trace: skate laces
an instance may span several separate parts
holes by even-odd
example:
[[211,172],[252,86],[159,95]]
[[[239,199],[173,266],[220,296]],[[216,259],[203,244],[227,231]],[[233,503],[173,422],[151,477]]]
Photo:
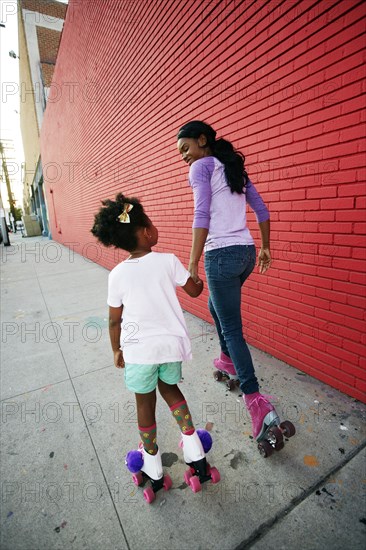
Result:
[[276,400],[276,397],[271,395],[266,394],[262,394],[260,395],[269,401],[271,401],[271,402]]
[[266,394],[259,394],[251,400],[249,406],[251,409],[253,404],[259,406],[260,402],[264,402],[266,405],[268,402],[272,404],[272,400],[276,400],[275,396],[270,395]]

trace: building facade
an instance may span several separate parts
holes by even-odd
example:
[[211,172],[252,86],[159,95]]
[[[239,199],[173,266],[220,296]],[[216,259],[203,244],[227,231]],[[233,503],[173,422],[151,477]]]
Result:
[[[364,106],[365,4],[356,0],[270,0],[216,0],[158,1],[70,0],[54,77],[41,135],[42,163],[53,238],[109,269],[125,256],[97,245],[89,231],[101,200],[120,192],[139,197],[161,233],[157,250],[174,252],[187,264],[190,252],[193,199],[187,180],[188,171],[176,149],[176,130],[191,119],[204,119],[245,154],[247,171],[271,211],[271,245],[274,261],[268,275],[252,274],[243,290],[243,330],[250,343],[297,368],[358,399],[365,401],[366,380],[365,357],[365,115]],[[202,338],[211,329],[206,290],[197,301],[180,294],[184,308],[202,318]],[[249,226],[258,245],[260,236],[253,213],[249,212]]]
[[47,206],[43,189],[43,179],[40,158],[40,145],[39,138],[48,94],[51,84],[67,5],[51,0],[18,0],[19,54],[20,86],[20,120],[25,160],[23,167],[23,205],[25,214],[36,214],[43,234],[48,236],[49,230]]

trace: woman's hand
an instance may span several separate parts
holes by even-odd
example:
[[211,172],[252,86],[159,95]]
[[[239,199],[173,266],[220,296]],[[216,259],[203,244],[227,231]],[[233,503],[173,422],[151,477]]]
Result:
[[200,281],[198,274],[198,267],[200,259],[201,258],[208,233],[208,229],[204,228],[193,228],[192,233],[193,234],[191,251],[188,269],[192,278],[196,284]]
[[258,261],[259,273],[263,274],[264,273],[268,270],[272,262],[271,256],[269,248],[261,248],[258,257]]
[[114,352],[114,363],[117,368],[124,368],[125,366],[125,364],[122,352],[123,351],[119,350]]
[[200,279],[198,275],[198,263],[194,262],[190,262],[188,267],[188,271],[189,271],[191,276],[195,283],[199,283]]

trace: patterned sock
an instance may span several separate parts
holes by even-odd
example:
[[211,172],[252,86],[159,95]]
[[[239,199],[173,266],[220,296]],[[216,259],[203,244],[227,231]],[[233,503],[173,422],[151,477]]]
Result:
[[182,433],[186,435],[190,435],[194,433],[194,428],[187,402],[183,400],[171,406],[170,409],[172,411],[173,415],[179,426]]
[[146,451],[147,452],[152,455],[156,455],[158,450],[156,439],[157,427],[155,422],[152,426],[148,427],[138,427],[140,434],[141,440]]

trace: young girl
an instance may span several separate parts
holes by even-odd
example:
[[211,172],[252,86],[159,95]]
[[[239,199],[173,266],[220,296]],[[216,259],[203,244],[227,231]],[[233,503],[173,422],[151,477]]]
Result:
[[216,139],[216,131],[207,123],[200,121],[191,121],[180,128],[177,137],[177,146],[183,160],[189,164],[189,181],[193,190],[195,207],[192,244],[189,271],[194,280],[198,280],[198,263],[205,248],[205,270],[210,294],[209,308],[216,325],[220,341],[221,355],[214,363],[218,369],[232,375],[236,372],[239,378],[244,401],[251,415],[254,436],[259,443],[258,448],[264,456],[271,454],[273,447],[277,450],[283,447],[283,433],[288,436],[295,434],[295,427],[288,422],[281,424],[273,406],[265,396],[261,395],[250,352],[242,333],[241,306],[241,287],[253,270],[256,262],[255,245],[246,222],[246,202],[255,212],[261,233],[262,243],[258,258],[259,273],[265,273],[271,265],[269,212],[247,175],[244,165],[244,156],[234,148],[230,142],[224,139]]
[[136,484],[141,484],[142,478],[140,471],[150,478],[152,487],[144,490],[144,497],[149,502],[154,500],[156,491],[163,487],[166,491],[172,485],[169,476],[163,476],[161,457],[157,444],[155,411],[156,405],[156,386],[168,405],[182,433],[182,443],[185,462],[191,466],[184,478],[194,492],[200,489],[200,482],[210,479],[214,482],[219,480],[218,472],[207,465],[205,455],[210,446],[210,435],[206,432],[200,434],[195,430],[186,400],[177,385],[182,375],[182,361],[191,359],[191,346],[182,310],[176,294],[176,287],[181,286],[190,297],[198,297],[203,289],[203,282],[199,279],[195,282],[174,254],[152,252],[158,240],[158,231],[146,214],[139,200],[118,194],[115,201],[107,200],[102,202],[103,206],[96,215],[92,232],[104,246],[114,246],[128,251],[131,255],[110,272],[108,283],[109,327],[115,367],[125,369],[125,380],[127,388],[135,393],[137,408],[138,426],[141,438],[140,451],[131,451],[126,458],[127,467],[136,474],[133,478]]

